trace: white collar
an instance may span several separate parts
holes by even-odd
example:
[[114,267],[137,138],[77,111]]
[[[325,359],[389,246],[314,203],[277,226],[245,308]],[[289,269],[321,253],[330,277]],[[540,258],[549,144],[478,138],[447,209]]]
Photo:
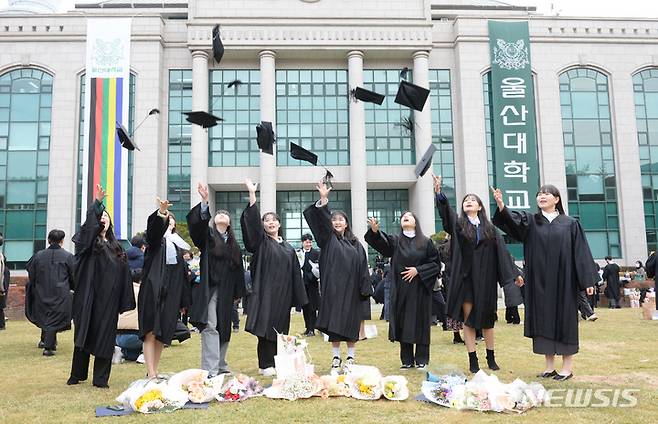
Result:
[[559,216],[559,214],[560,214],[558,210],[556,210],[552,213],[548,213],[542,210],[542,214],[549,222],[549,223]]
[[475,226],[479,226],[480,224],[480,222],[479,217],[471,218],[468,214],[467,217],[470,223]]
[[407,237],[409,238],[413,238],[417,235],[416,234],[415,230],[403,230],[403,234]]

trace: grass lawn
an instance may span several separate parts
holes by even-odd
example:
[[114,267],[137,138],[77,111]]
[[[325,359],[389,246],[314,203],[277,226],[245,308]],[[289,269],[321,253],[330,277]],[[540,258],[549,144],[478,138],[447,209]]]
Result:
[[[27,321],[7,321],[7,331],[0,332],[0,423],[58,423],[115,422],[124,424],[138,422],[218,422],[222,420],[238,423],[328,423],[347,422],[355,424],[365,423],[494,422],[611,423],[655,423],[658,416],[658,322],[641,320],[639,309],[610,310],[601,308],[597,310],[598,322],[580,322],[580,354],[576,355],[575,378],[562,384],[551,380],[543,382],[547,388],[639,389],[637,406],[630,408],[539,408],[518,416],[491,413],[461,412],[415,401],[393,402],[383,400],[371,402],[342,398],[300,400],[295,402],[257,398],[234,404],[212,404],[208,410],[185,410],[148,416],[136,414],[128,417],[94,418],[95,406],[115,404],[114,398],[132,381],[145,375],[145,366],[134,363],[113,365],[109,390],[94,388],[89,380],[76,386],[64,385],[69,373],[72,350],[72,331],[61,333],[56,357],[43,357],[36,347],[41,332]],[[537,380],[534,376],[544,368],[543,357],[531,353],[531,341],[522,336],[522,326],[499,323],[496,328],[497,360],[502,369],[496,373],[502,381],[509,382],[518,377],[528,382]],[[379,338],[357,343],[357,362],[378,366],[384,375],[400,374],[398,346],[387,341],[387,324],[382,321],[371,321],[378,326]],[[452,345],[452,334],[435,327],[432,331],[431,367],[453,364],[466,372],[468,363],[464,345]],[[228,355],[229,366],[234,370],[257,377],[256,337],[242,331],[233,335]],[[160,372],[172,372],[200,366],[200,336],[194,333],[192,338],[165,350]],[[317,336],[309,339],[310,352],[318,373],[328,373],[331,356],[330,345]],[[419,393],[423,374],[417,370],[404,371],[410,383],[411,398]],[[291,333],[303,331],[302,314],[293,314]],[[481,364],[486,364],[484,343],[480,343],[477,349]],[[260,381],[267,386],[272,379],[266,378]],[[373,316],[379,316],[379,308],[374,308]]]

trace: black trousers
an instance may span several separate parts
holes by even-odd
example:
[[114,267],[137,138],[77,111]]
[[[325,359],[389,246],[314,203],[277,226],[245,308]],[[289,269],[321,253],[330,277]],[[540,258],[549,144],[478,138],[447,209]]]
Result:
[[314,331],[317,319],[317,311],[307,304],[302,308],[305,325],[306,332]]
[[507,323],[511,323],[518,324],[520,323],[520,316],[518,310],[518,306],[512,306],[506,308],[505,318]]
[[233,328],[239,328],[240,321],[239,316],[237,304],[234,301],[232,308],[231,319]]
[[0,308],[0,329],[4,329],[6,326],[5,322],[5,318],[4,309],[2,308]]
[[262,337],[258,337],[257,354],[258,358],[259,368],[262,369],[270,368],[275,366],[274,357],[276,355],[277,345],[277,341],[271,341],[267,339]]
[[[71,377],[79,381],[85,381],[88,377],[88,371],[90,359],[90,354],[76,347],[74,348],[71,372]],[[111,368],[111,358],[102,358],[95,356],[93,368],[93,385],[101,387],[107,386],[109,380]]]
[[577,300],[578,308],[580,312],[583,319],[587,319],[590,316],[594,314],[594,313],[588,300],[588,297],[585,290],[579,291]]
[[56,331],[52,331],[42,330],[41,333],[41,341],[44,345],[44,349],[51,350],[56,350],[57,340],[57,333]]
[[429,344],[415,344],[416,349],[414,354],[414,344],[400,342],[400,358],[403,365],[414,365],[412,364],[421,365],[427,365],[429,361],[429,357],[430,349]]

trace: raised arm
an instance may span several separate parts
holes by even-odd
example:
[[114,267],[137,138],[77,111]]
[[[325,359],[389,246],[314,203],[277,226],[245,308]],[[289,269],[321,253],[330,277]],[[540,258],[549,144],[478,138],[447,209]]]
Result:
[[186,217],[186,219],[190,236],[198,249],[205,250],[206,237],[208,228],[208,224],[211,217],[210,214],[208,202],[208,186],[199,182],[197,186],[198,193],[201,195],[202,201],[190,210]]
[[327,187],[323,182],[319,182],[316,187],[320,195],[320,200],[317,202],[312,204],[305,209],[303,214],[314,236],[319,247],[324,248],[333,234],[333,227],[331,223],[331,214],[328,208],[328,196],[331,189]]
[[89,206],[86,213],[86,218],[77,233],[73,236],[72,240],[75,245],[75,252],[76,256],[80,256],[86,254],[93,246],[95,240],[102,228],[100,221],[100,219],[105,208],[102,202],[105,196],[105,190],[99,185],[97,185],[95,199]]
[[435,204],[439,212],[439,214],[442,220],[443,229],[453,237],[455,233],[457,217],[455,213],[450,206],[447,198],[441,190],[442,188],[442,176],[433,176],[435,195]]
[[502,190],[491,188],[493,195],[498,207],[495,212],[492,218],[492,223],[508,235],[518,241],[524,242],[528,236],[529,231],[531,215],[524,211],[512,211],[504,205]]
[[241,228],[245,247],[247,251],[254,253],[257,251],[261,243],[266,236],[258,207],[256,204],[256,194],[257,184],[252,183],[250,179],[246,179],[245,184],[249,192],[249,205],[246,207],[241,216]]
[[392,257],[396,246],[397,246],[397,236],[390,236],[380,230],[377,220],[372,216],[369,220],[369,228],[364,237],[365,241],[374,249],[385,257]]
[[169,214],[168,210],[169,204],[168,200],[161,201],[158,197],[159,208],[148,217],[147,223],[147,227],[145,236],[147,243],[149,249],[154,249],[159,246],[169,224]]

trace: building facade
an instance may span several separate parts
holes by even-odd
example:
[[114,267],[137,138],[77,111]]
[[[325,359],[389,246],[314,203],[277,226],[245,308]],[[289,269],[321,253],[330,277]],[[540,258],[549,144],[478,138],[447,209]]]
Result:
[[[180,220],[198,200],[197,181],[211,186],[213,206],[231,211],[235,225],[248,199],[242,182],[247,177],[259,182],[261,211],[275,210],[281,215],[285,238],[295,243],[308,228],[300,212],[317,197],[313,187],[326,171],[289,158],[290,141],[314,151],[335,176],[331,207],[348,211],[355,234],[365,233],[367,216],[378,216],[385,230],[395,231],[403,210],[414,210],[426,235],[442,229],[434,210],[431,175],[416,180],[413,167],[430,144],[437,146],[432,171],[443,176],[447,192],[453,204],[467,193],[476,193],[492,205],[488,187],[494,184],[487,20],[528,20],[536,107],[540,180],[558,186],[569,214],[581,219],[596,258],[612,255],[625,265],[646,258],[648,251],[656,249],[658,171],[658,87],[658,21],[645,19],[593,19],[538,16],[532,7],[514,7],[496,1],[382,0],[235,0],[141,1],[76,5],[76,10],[61,14],[0,14],[0,229],[5,235],[5,253],[12,269],[21,269],[34,251],[44,247],[47,229],[62,228],[71,236],[79,225],[86,33],[88,17],[132,17],[130,107],[131,127],[155,107],[162,114],[146,121],[134,138],[142,149],[130,155],[129,227],[133,234],[144,229],[158,197],[169,197]],[[432,89],[423,112],[412,112],[392,102],[404,67],[414,83]],[[274,157],[258,152],[254,126],[261,121],[273,121],[277,138]],[[185,121],[182,111],[207,110],[225,119],[220,125],[206,130]],[[351,100],[347,93],[359,85],[387,95],[382,107]],[[218,24],[226,51],[221,63],[213,61],[211,31]],[[407,117],[413,121],[412,131],[400,124]],[[236,88],[226,85],[237,78],[243,83]],[[516,255],[519,245],[510,245]]]

